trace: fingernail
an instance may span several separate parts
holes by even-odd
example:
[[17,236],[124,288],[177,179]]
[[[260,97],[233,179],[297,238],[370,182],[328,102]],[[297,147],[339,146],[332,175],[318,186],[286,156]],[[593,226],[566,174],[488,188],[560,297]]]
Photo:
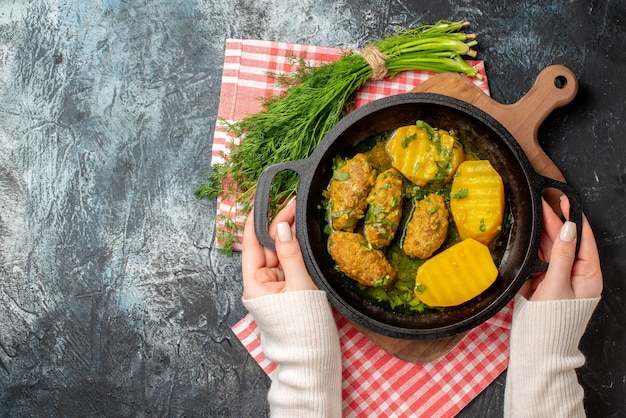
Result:
[[293,196],[289,199],[285,205],[285,207],[290,205],[295,202],[296,198],[296,195]]
[[281,222],[277,224],[277,229],[278,239],[282,242],[288,242],[292,240],[292,232],[289,223],[285,222]]
[[566,221],[563,225],[560,232],[560,239],[565,242],[571,242],[575,239],[577,231],[576,230],[576,225],[575,223],[570,221]]

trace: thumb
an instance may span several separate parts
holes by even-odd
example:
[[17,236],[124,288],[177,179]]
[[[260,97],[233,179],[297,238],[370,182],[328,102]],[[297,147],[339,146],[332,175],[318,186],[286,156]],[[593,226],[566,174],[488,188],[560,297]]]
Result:
[[316,290],[317,288],[313,282],[306,268],[298,241],[294,239],[293,232],[289,223],[285,222],[281,222],[277,224],[277,232],[276,253],[280,264],[283,270],[285,279],[285,291],[310,290]]
[[553,243],[550,255],[548,269],[544,278],[533,295],[531,299],[536,300],[546,300],[569,299],[575,298],[571,282],[572,268],[575,260],[576,242],[576,224],[570,221],[566,221],[561,228],[558,237]]

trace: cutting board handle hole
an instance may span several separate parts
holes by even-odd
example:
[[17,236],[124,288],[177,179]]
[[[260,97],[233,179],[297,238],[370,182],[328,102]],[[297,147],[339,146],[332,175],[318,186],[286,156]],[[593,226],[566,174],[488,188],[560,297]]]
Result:
[[561,76],[556,76],[554,79],[554,84],[556,88],[561,89],[565,88],[565,87],[567,84],[567,79],[565,76],[559,75]]

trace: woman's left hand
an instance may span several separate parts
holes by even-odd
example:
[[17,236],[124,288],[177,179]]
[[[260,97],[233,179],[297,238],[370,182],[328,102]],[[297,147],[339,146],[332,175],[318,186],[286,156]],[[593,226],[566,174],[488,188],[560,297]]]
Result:
[[276,251],[269,250],[261,245],[256,236],[252,213],[248,217],[244,230],[242,255],[243,295],[244,299],[250,299],[285,292],[303,290],[317,290],[306,268],[299,244],[295,238],[295,199],[278,213],[269,228],[269,234],[275,242]]

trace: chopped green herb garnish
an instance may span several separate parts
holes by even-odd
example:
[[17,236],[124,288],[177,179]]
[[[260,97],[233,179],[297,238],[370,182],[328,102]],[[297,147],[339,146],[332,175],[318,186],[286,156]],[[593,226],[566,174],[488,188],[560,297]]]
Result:
[[402,146],[403,148],[407,148],[409,143],[417,138],[417,136],[415,133],[404,138],[402,142]]
[[383,287],[387,285],[389,281],[390,278],[389,275],[385,275],[380,278],[381,279],[375,280],[371,284],[375,287]]
[[343,172],[335,170],[333,172],[333,177],[335,180],[342,181],[348,180],[350,177],[350,173],[348,172]]
[[426,133],[429,140],[433,140],[436,135],[438,139],[438,135],[435,129],[433,128],[427,123],[422,120],[418,120],[417,122],[416,120],[416,126],[424,129]]
[[462,188],[455,193],[453,197],[455,199],[462,199],[467,197],[468,195],[468,189],[466,188]]

